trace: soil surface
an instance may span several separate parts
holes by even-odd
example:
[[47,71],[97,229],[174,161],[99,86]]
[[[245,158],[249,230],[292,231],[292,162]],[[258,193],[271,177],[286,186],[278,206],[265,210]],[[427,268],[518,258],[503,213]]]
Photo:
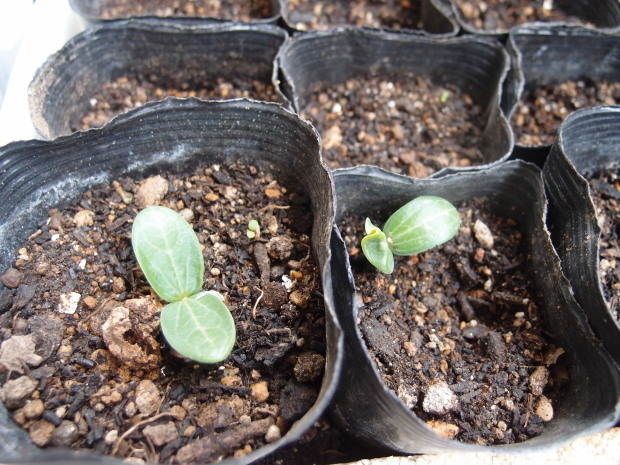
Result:
[[481,107],[474,102],[471,97],[452,85],[440,86],[432,83],[428,77],[402,73],[390,75],[383,73],[380,77],[368,75],[348,80],[342,84],[335,86],[318,85],[310,94],[301,111],[302,116],[310,120],[321,133],[324,160],[332,169],[363,164],[372,164],[394,172],[420,178],[430,175],[444,167],[469,166],[483,163],[483,159],[477,148],[482,135],[484,124]]
[[506,31],[513,27],[530,22],[565,22],[576,24],[594,26],[579,17],[568,14],[551,0],[487,0],[483,2],[471,0],[455,0],[456,5],[467,24],[479,30],[494,32]]
[[411,257],[397,257],[393,275],[380,273],[369,265],[359,247],[362,235],[363,218],[350,218],[340,225],[351,256],[351,263],[362,305],[360,309],[360,327],[366,344],[386,385],[416,414],[441,436],[469,443],[487,445],[520,442],[539,434],[552,417],[558,394],[568,375],[559,358],[563,351],[545,336],[538,306],[541,297],[530,279],[524,238],[517,222],[492,215],[484,201],[476,200],[458,207],[463,222],[457,236],[442,246]]
[[419,0],[343,0],[329,1],[307,0],[289,0],[287,14],[290,25],[299,30],[323,30],[338,26],[359,26],[396,29],[406,28],[411,29],[422,29]]
[[594,203],[601,232],[599,243],[600,251],[600,271],[605,297],[616,320],[620,323],[620,191],[620,177],[617,171],[597,174],[589,179],[591,194]]
[[515,134],[516,143],[524,146],[551,145],[563,120],[572,112],[579,109],[601,105],[616,105],[620,103],[620,83],[598,82],[581,80],[583,81],[567,81],[556,85],[534,86],[526,87],[514,111],[511,124]]
[[277,13],[273,8],[271,0],[175,0],[108,0],[101,14],[103,19],[114,19],[135,16],[154,16],[167,17],[171,16],[208,17],[240,21],[248,21],[273,17]]
[[179,76],[175,79],[162,78],[154,75],[137,77],[133,76],[121,77],[102,86],[101,90],[91,97],[89,113],[83,118],[78,128],[72,128],[73,131],[101,127],[115,116],[143,105],[148,102],[163,100],[167,97],[195,97],[205,100],[216,100],[246,97],[261,100],[282,103],[282,99],[277,93],[273,85],[254,79],[241,78],[229,80],[208,76],[194,80],[187,80],[187,76]]
[[[25,428],[36,445],[93,449],[101,453],[165,463],[205,463],[222,457],[241,456],[277,439],[315,403],[323,373],[325,350],[325,320],[319,273],[310,252],[311,215],[307,198],[253,166],[212,166],[183,178],[165,174],[141,180],[123,179],[88,190],[79,203],[63,211],[50,210],[49,219],[20,249],[13,267],[4,273],[0,317],[0,368],[1,396],[16,422]],[[193,226],[204,249],[205,269],[204,288],[221,293],[236,320],[237,340],[230,358],[216,366],[202,365],[177,357],[164,341],[159,328],[159,313],[163,304],[146,283],[132,253],[130,234],[132,222],[139,209],[151,204],[161,204],[179,211]],[[260,221],[260,236],[250,241],[245,231],[251,218]],[[323,422],[314,434],[327,434],[330,424]]]

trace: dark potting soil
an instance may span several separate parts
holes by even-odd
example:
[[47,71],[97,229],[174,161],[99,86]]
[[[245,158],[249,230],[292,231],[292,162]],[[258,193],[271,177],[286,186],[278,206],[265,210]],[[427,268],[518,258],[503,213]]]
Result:
[[216,100],[247,97],[259,100],[283,103],[272,84],[253,79],[241,78],[229,80],[207,76],[189,80],[186,75],[171,79],[153,75],[139,77],[131,76],[121,77],[112,82],[105,84],[90,100],[89,112],[82,120],[79,127],[71,130],[83,130],[101,127],[116,115],[141,106],[148,102],[162,100],[168,97],[194,97],[206,100]]
[[620,177],[617,172],[611,172],[599,173],[589,179],[591,194],[594,203],[601,232],[599,243],[600,263],[600,274],[606,299],[609,304],[612,314],[620,323],[620,243],[619,239],[620,233]]
[[332,169],[363,164],[372,164],[394,172],[420,178],[430,175],[444,167],[460,167],[481,164],[483,160],[478,148],[484,126],[481,107],[468,96],[452,85],[440,86],[432,83],[428,77],[403,73],[390,75],[382,73],[381,77],[369,75],[351,79],[337,86],[318,85],[312,92],[301,110],[302,116],[310,120],[321,133],[324,160]]
[[363,218],[348,218],[340,224],[349,252],[357,289],[361,298],[360,326],[365,342],[385,384],[417,415],[441,436],[469,443],[487,445],[521,442],[542,432],[546,421],[552,419],[554,405],[568,374],[558,357],[564,352],[544,335],[538,305],[540,297],[528,272],[528,259],[517,216],[514,220],[493,216],[483,200],[475,200],[459,206],[462,224],[457,236],[442,246],[412,257],[397,257],[393,275],[380,273],[369,265],[360,248]]
[[[4,285],[0,321],[0,375],[2,399],[16,421],[38,446],[72,447],[153,462],[204,463],[224,457],[242,456],[278,438],[315,403],[323,374],[325,350],[325,319],[319,273],[310,251],[311,216],[307,198],[253,166],[212,166],[182,178],[167,174],[140,181],[125,178],[87,191],[79,203],[62,211],[50,210],[48,222],[35,232],[19,251],[13,267],[1,276]],[[230,358],[216,366],[202,365],[176,357],[162,337],[158,321],[162,303],[146,283],[133,255],[130,240],[131,224],[138,210],[153,202],[174,208],[191,222],[204,249],[205,275],[203,288],[221,293],[236,320],[237,340]],[[252,218],[260,222],[260,238],[248,240],[245,229]],[[329,424],[322,422],[320,434],[328,434]]]
[[331,1],[309,0],[289,0],[287,13],[290,24],[298,30],[323,30],[334,27],[346,25],[398,29],[404,28],[413,29],[421,29],[419,5],[419,0],[341,0]]
[[552,0],[487,0],[483,2],[471,0],[455,0],[455,3],[461,14],[470,26],[480,30],[491,31],[506,31],[511,28],[529,22],[566,22],[584,25],[592,25],[582,19],[568,14]]
[[554,85],[536,86],[526,87],[512,116],[512,127],[514,131],[516,143],[525,146],[532,146],[552,144],[563,121],[572,111],[598,105],[615,105],[620,103],[620,83],[598,82],[582,80],[580,81],[568,81]]
[[275,16],[271,0],[140,0],[110,0],[102,12],[103,19],[112,19],[136,16],[158,16],[162,17],[175,16],[188,16],[211,17],[229,20],[246,21],[268,18]]

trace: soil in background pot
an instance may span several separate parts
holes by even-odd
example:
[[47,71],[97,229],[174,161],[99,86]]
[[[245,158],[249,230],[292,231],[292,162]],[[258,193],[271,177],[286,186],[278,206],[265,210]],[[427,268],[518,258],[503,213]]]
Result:
[[564,351],[545,336],[537,306],[540,298],[527,270],[524,239],[519,229],[518,220],[493,216],[482,198],[459,206],[462,224],[456,237],[442,246],[412,257],[397,257],[393,275],[382,274],[369,265],[359,248],[364,218],[346,218],[340,226],[350,257],[360,302],[360,329],[372,357],[386,385],[420,418],[441,436],[473,444],[490,445],[521,442],[541,433],[547,421],[552,420],[554,404],[569,376],[559,357]]
[[229,80],[207,76],[201,79],[188,80],[186,76],[178,76],[172,79],[165,79],[155,75],[147,76],[124,76],[104,85],[99,92],[90,99],[90,108],[88,113],[82,120],[80,128],[72,128],[72,130],[82,130],[101,127],[116,115],[141,106],[148,102],[162,100],[167,97],[195,97],[205,100],[212,100],[238,98],[251,98],[259,100],[282,103],[282,99],[277,93],[273,85],[254,79],[240,78]]
[[569,22],[575,24],[594,26],[578,17],[568,14],[552,0],[488,0],[483,2],[468,0],[455,0],[455,4],[463,17],[470,26],[480,30],[491,31],[505,31],[515,26],[530,22]]
[[295,28],[303,31],[308,30],[323,30],[333,27],[346,25],[398,29],[404,28],[413,29],[422,29],[419,0],[344,0],[330,1],[306,0],[289,0],[287,12],[289,21]]
[[620,226],[620,178],[617,172],[599,173],[589,178],[591,197],[594,203],[601,232],[599,243],[600,263],[600,272],[605,298],[609,304],[610,310],[615,319],[620,322],[620,250],[619,246]]
[[512,124],[515,134],[515,140],[517,144],[534,146],[539,145],[548,145],[553,143],[561,124],[570,112],[580,109],[600,105],[614,105],[620,103],[620,83],[610,82],[597,82],[589,80],[568,81],[557,84],[534,86],[526,86],[514,112],[512,118]]
[[364,164],[372,164],[393,172],[419,178],[428,176],[445,167],[460,167],[481,164],[483,160],[478,148],[484,127],[484,121],[481,107],[475,104],[472,98],[452,85],[440,86],[432,83],[428,77],[403,73],[379,76],[367,75],[350,79],[336,86],[318,86],[311,94],[301,111],[302,116],[310,120],[321,133],[324,160],[332,168],[348,167]]
[[271,0],[191,0],[187,1],[181,0],[111,0],[101,14],[103,19],[111,19],[135,16],[157,16],[164,17],[171,16],[210,17],[241,21],[249,21],[255,19],[269,18],[274,16]]
[[[204,463],[224,457],[242,456],[278,438],[315,403],[322,378],[325,352],[325,321],[319,274],[310,251],[311,216],[307,199],[253,166],[225,166],[212,165],[182,179],[171,175],[151,177],[141,182],[126,178],[87,190],[79,204],[62,211],[51,210],[49,220],[21,249],[13,267],[2,276],[2,282],[15,292],[2,292],[4,312],[0,314],[2,398],[16,422],[25,428],[36,445],[92,449],[96,452],[156,462]],[[175,209],[191,221],[204,248],[206,288],[223,294],[237,324],[237,341],[230,358],[216,366],[201,365],[176,357],[160,335],[158,317],[162,304],[145,281],[134,258],[129,240],[132,220],[140,208],[162,198],[161,204]],[[245,235],[250,218],[260,222],[260,238],[250,241]]]

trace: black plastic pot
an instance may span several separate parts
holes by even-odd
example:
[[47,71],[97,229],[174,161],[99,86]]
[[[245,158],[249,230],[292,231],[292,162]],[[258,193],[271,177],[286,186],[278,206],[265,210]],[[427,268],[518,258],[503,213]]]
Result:
[[[502,105],[509,118],[513,116],[518,102],[527,90],[546,85],[555,85],[568,81],[619,82],[620,78],[620,67],[615,57],[620,53],[620,37],[617,32],[586,29],[582,27],[534,25],[529,27],[515,28],[509,35],[508,45],[514,56],[514,69],[506,83]],[[516,145],[521,145],[517,139]]]
[[509,59],[504,49],[496,42],[479,37],[435,38],[413,34],[389,32],[356,28],[339,28],[332,31],[310,32],[289,38],[279,53],[277,60],[281,73],[280,84],[282,92],[293,102],[294,109],[299,112],[306,104],[314,86],[318,84],[336,85],[357,76],[386,73],[411,73],[428,77],[437,85],[453,85],[469,95],[484,110],[485,126],[479,149],[486,164],[507,158],[512,148],[512,136],[506,119],[500,108],[501,87],[509,66]]
[[[333,185],[331,176],[320,160],[318,135],[310,125],[278,105],[248,100],[220,102],[169,99],[161,102],[150,104],[121,116],[104,128],[76,134],[50,141],[29,141],[12,143],[0,149],[0,195],[3,200],[0,206],[0,269],[5,270],[12,265],[17,249],[44,220],[49,209],[71,205],[87,188],[127,175],[146,176],[165,169],[178,173],[192,171],[201,164],[246,162],[273,173],[275,179],[286,179],[295,184],[310,200],[313,215],[312,252],[325,279],[330,252],[328,244],[333,220]],[[343,339],[331,302],[326,301],[327,348],[325,373],[318,399],[309,411],[279,440],[253,452],[236,463],[251,463],[293,442],[315,423],[330,402],[341,368]],[[55,461],[89,463],[123,463],[119,459],[52,449],[38,450],[8,415],[4,405],[0,404],[0,455],[2,463],[51,463]]]
[[[201,15],[197,12],[189,13],[177,12],[171,11],[169,14],[157,15],[157,12],[147,10],[147,8],[140,8],[136,7],[135,11],[129,12],[126,14],[118,15],[111,9],[120,4],[126,4],[131,5],[132,2],[120,0],[70,0],[70,4],[73,10],[79,15],[88,21],[93,22],[97,22],[131,18],[132,17],[183,17],[207,19],[217,21],[227,20],[240,21],[241,19],[237,12],[223,12],[223,15],[218,17]],[[271,14],[267,17],[251,17],[249,22],[256,23],[275,23],[280,16],[280,4],[279,0],[270,0],[271,8]]]
[[337,200],[336,224],[347,214],[383,219],[409,200],[423,194],[439,195],[458,205],[462,201],[482,197],[490,202],[489,207],[501,215],[519,219],[531,260],[531,271],[542,296],[539,306],[546,330],[566,352],[570,380],[559,406],[554,407],[554,416],[541,435],[521,443],[502,446],[476,446],[440,437],[407,407],[382,381],[361,335],[357,320],[361,303],[356,295],[355,280],[345,245],[337,228],[332,233],[331,279],[335,306],[345,334],[345,356],[342,380],[331,411],[343,430],[365,441],[402,453],[439,453],[451,451],[486,451],[518,453],[557,446],[578,436],[593,433],[614,425],[620,414],[620,373],[610,357],[601,347],[589,328],[585,315],[574,300],[567,282],[560,271],[559,259],[555,253],[544,223],[546,205],[541,172],[536,166],[519,161],[511,161],[477,171],[449,173],[441,178],[417,180],[396,175],[368,166],[334,171]]
[[[404,8],[394,14],[401,14],[400,22],[394,21],[397,23],[393,27],[385,26],[381,29],[396,29],[397,25],[399,30],[414,30],[427,32],[432,34],[445,35],[455,35],[458,31],[458,27],[455,21],[450,15],[450,10],[443,5],[438,5],[432,0],[415,0],[410,3],[414,5],[417,14],[417,18],[406,18],[407,13],[412,11]],[[344,26],[359,26],[359,24],[345,23],[336,23],[323,21],[319,21],[315,28],[312,23],[314,15],[310,14],[305,14],[292,6],[290,0],[281,0],[282,19],[289,28],[296,31],[323,30],[331,29]],[[410,28],[405,26],[416,19],[420,27]],[[353,0],[349,2],[340,2],[355,5],[356,2]],[[360,26],[362,26],[368,27],[367,23]],[[327,5],[331,2],[324,2]]]
[[246,84],[255,80],[271,85],[275,55],[287,35],[283,29],[267,25],[221,24],[208,24],[201,21],[191,21],[155,19],[136,19],[106,23],[90,28],[74,37],[40,67],[29,87],[29,102],[31,118],[36,129],[44,138],[52,138],[79,130],[81,119],[87,115],[92,97],[103,85],[121,77],[145,78],[151,75],[157,76],[161,81],[184,82],[224,79],[239,79]]
[[544,168],[544,175],[549,202],[549,223],[553,242],[562,261],[562,270],[571,283],[577,301],[584,310],[592,327],[616,361],[620,366],[620,323],[612,314],[601,287],[599,245],[600,230],[594,205],[591,200],[588,179],[599,172],[616,171],[620,168],[620,107],[595,107],[577,111],[567,117],[552,148]]
[[[583,0],[556,0],[551,3],[553,9],[559,10],[566,15],[575,18],[575,22],[589,23],[598,28],[613,28],[620,25],[620,4],[614,0],[597,0],[593,1]],[[467,19],[458,5],[456,0],[435,0],[435,1],[450,5],[454,14],[458,24],[464,31],[469,33],[490,35],[502,38],[512,29],[522,25],[525,23],[516,24],[512,27],[506,28],[495,26],[492,21],[488,27],[479,28],[474,25]],[[494,5],[490,5],[487,9],[492,10]],[[570,24],[573,22],[569,21],[564,24]]]

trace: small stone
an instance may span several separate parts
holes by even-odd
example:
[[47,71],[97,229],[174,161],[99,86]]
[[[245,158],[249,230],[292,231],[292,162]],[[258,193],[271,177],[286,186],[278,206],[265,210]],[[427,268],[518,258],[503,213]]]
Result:
[[270,426],[269,427],[265,436],[265,440],[267,443],[271,443],[281,438],[281,433],[280,428],[276,425],[274,424]]
[[309,303],[310,297],[306,291],[299,289],[297,289],[290,293],[289,298],[290,303],[298,307],[302,308],[306,308]]
[[159,390],[155,384],[150,380],[142,380],[138,385],[136,389],[136,394],[135,403],[137,408],[142,414],[147,415],[154,413],[159,408],[161,397]]
[[194,211],[188,208],[185,208],[181,210],[180,209],[179,213],[189,224],[194,218]]
[[428,413],[442,415],[454,410],[458,407],[458,397],[454,394],[445,381],[437,381],[429,386],[425,395],[423,402],[423,410]]
[[282,196],[282,192],[278,189],[274,188],[266,188],[264,191],[266,197],[270,199],[277,199],[281,197]]
[[266,245],[267,251],[270,257],[277,260],[286,260],[290,257],[294,247],[292,240],[287,236],[282,235],[271,238]]
[[81,296],[79,293],[73,292],[68,293],[60,295],[59,299],[58,312],[66,314],[73,314],[76,312]]
[[478,219],[475,222],[473,227],[474,229],[474,234],[479,243],[485,248],[489,250],[493,249],[494,243],[493,235],[488,227],[485,223]]
[[0,397],[9,408],[17,408],[23,406],[28,398],[34,393],[39,383],[35,380],[27,376],[23,376],[6,382],[0,391]]
[[159,205],[164,196],[168,191],[168,182],[161,176],[157,175],[157,176],[150,177],[142,181],[136,193],[135,200],[137,206],[141,209],[145,208],[149,206]]
[[36,399],[27,402],[22,409],[23,414],[26,418],[31,420],[39,418],[43,414],[44,410],[44,403],[40,399]]
[[542,366],[538,366],[534,371],[529,378],[529,385],[531,392],[534,396],[541,396],[546,385],[548,380],[549,374],[548,370]]
[[51,437],[51,441],[54,446],[61,447],[69,447],[77,440],[79,436],[79,432],[77,426],[72,422],[67,420],[63,420],[60,424],[54,431]]
[[458,426],[453,424],[437,420],[431,420],[426,423],[435,433],[444,438],[449,439],[454,439],[459,432]]
[[104,442],[110,445],[117,441],[118,435],[118,430],[111,430],[106,433],[106,434],[104,438]]
[[268,399],[269,395],[268,384],[266,381],[260,381],[255,383],[250,386],[252,392],[252,396],[259,402],[264,402]]
[[405,341],[403,344],[403,348],[409,357],[414,357],[418,349],[415,344],[409,341]]
[[4,274],[0,276],[0,281],[5,286],[10,289],[17,288],[21,283],[23,278],[23,274],[16,269],[11,267]]
[[80,210],[74,215],[73,220],[74,224],[78,227],[89,226],[87,227],[93,226],[94,222],[94,212],[89,210]]
[[126,290],[126,288],[124,280],[120,277],[114,276],[112,279],[112,289],[114,293],[119,294],[120,294]]
[[184,420],[187,415],[187,411],[182,407],[178,405],[175,405],[171,407],[168,411],[175,419],[180,420]]
[[150,425],[144,428],[143,432],[146,437],[157,447],[161,446],[170,442],[178,438],[178,432],[174,422],[170,421],[164,424],[154,425]]
[[[14,335],[0,344],[0,363],[10,370],[20,374],[24,373],[24,364],[32,366],[38,366],[44,359],[35,353],[35,342],[33,333],[24,336]],[[17,318],[16,322],[21,320]]]
[[553,407],[549,399],[544,396],[540,396],[536,405],[535,412],[543,421],[547,422],[553,419],[554,413]]
[[31,439],[34,444],[40,447],[45,446],[50,443],[53,434],[56,427],[51,423],[47,421],[43,420],[39,420],[32,425],[29,430],[29,434]]
[[192,437],[195,432],[197,428],[197,427],[193,425],[189,425],[183,432],[183,436],[186,437]]
[[92,296],[86,296],[83,300],[84,305],[91,310],[97,307],[98,302],[96,298]]
[[325,362],[325,359],[322,355],[315,352],[302,352],[297,358],[294,368],[294,373],[295,377],[298,382],[307,382],[316,380],[321,376]]
[[219,198],[217,194],[213,193],[209,193],[205,195],[205,199],[210,202],[214,202],[218,200]]
[[123,410],[125,415],[129,418],[130,418],[136,415],[137,411],[137,407],[134,401],[129,401],[125,406]]

